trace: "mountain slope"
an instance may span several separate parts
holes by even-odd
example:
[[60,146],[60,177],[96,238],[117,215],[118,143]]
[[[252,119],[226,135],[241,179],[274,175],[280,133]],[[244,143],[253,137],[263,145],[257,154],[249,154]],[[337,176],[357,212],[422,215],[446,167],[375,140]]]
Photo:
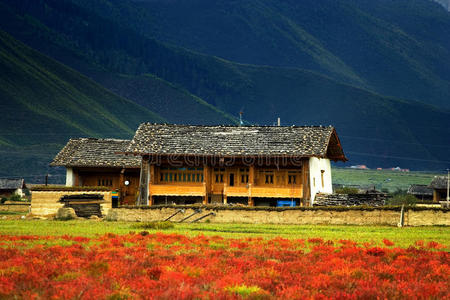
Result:
[[[0,24],[10,32],[31,45],[92,77],[109,88],[130,98],[139,93],[141,100],[152,98],[157,81],[178,91],[203,99],[216,108],[234,115],[243,109],[245,119],[253,123],[271,124],[280,116],[283,124],[314,125],[335,125],[352,164],[363,163],[373,167],[379,166],[384,167],[396,165],[418,169],[438,169],[448,162],[449,140],[443,137],[449,136],[450,120],[450,111],[418,102],[385,97],[367,90],[344,84],[318,73],[295,68],[272,67],[240,64],[165,44],[141,34],[135,29],[123,26],[112,19],[102,17],[91,11],[67,1],[15,1],[15,8],[3,13]],[[162,105],[160,109],[170,111],[170,106]],[[18,2],[29,6],[16,8]],[[185,110],[192,111],[188,105]],[[118,75],[125,72],[128,76]],[[165,104],[164,98],[159,104]],[[42,9],[43,2],[47,5]]]
[[[26,169],[31,172],[44,172],[50,159],[69,138],[82,136],[93,137],[103,137],[130,138],[139,124],[145,121],[161,122],[165,120],[156,114],[128,100],[118,97],[82,75],[35,51],[16,41],[4,32],[0,31],[0,67],[2,71],[0,75],[0,110],[2,114],[0,121],[0,150],[1,164],[0,176],[9,175],[14,175],[15,171]],[[39,163],[33,161],[31,167],[26,166],[35,156],[39,156]],[[11,157],[14,157],[14,168],[9,169],[5,168],[11,165]]]
[[[44,3],[31,1],[11,2],[11,7],[0,1],[0,27],[32,47],[73,68],[101,84],[115,93],[133,101],[157,113],[170,122],[175,123],[206,124],[236,124],[236,118],[219,110],[181,87],[172,84],[152,74],[142,74],[150,70],[146,67],[147,62],[140,55],[148,56],[147,52],[151,52],[154,47],[161,53],[165,50],[153,41],[141,40],[140,36],[129,30],[76,7],[65,1],[49,1],[54,7],[48,5],[44,14],[41,10]],[[27,14],[21,14],[28,10],[41,17],[50,25],[58,27],[62,23],[66,24],[62,32],[53,30]]]
[[312,70],[331,77],[336,80],[372,90],[381,94],[416,100],[450,108],[450,60],[446,59],[450,54],[450,15],[437,4],[429,0],[338,0],[306,1],[288,0],[284,1],[272,0],[231,1],[227,0],[212,1],[206,0],[136,1],[72,0],[84,7],[90,7],[104,18],[117,20],[149,37],[204,53],[243,63],[288,67],[296,67]]

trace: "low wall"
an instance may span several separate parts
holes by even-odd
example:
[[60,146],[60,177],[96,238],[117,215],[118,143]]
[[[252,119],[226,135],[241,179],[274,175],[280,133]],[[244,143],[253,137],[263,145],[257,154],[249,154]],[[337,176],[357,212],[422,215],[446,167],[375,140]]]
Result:
[[[199,222],[225,223],[277,224],[311,224],[354,225],[386,225],[397,226],[400,220],[401,209],[399,207],[389,208],[273,208],[269,209],[259,208],[215,208],[206,206],[201,208],[202,212],[185,221],[189,222],[209,213],[214,212],[215,216],[207,217]],[[113,220],[124,221],[160,221],[165,219],[176,212],[181,208],[184,208],[184,213],[177,214],[171,221],[178,221],[188,216],[194,212],[194,207],[124,207],[111,209],[108,214],[108,217]],[[404,213],[404,226],[413,226],[450,225],[450,211],[447,209],[425,209],[416,208],[412,209],[406,209]]]
[[28,213],[30,209],[30,203],[12,203],[8,204],[1,204],[0,207],[0,211],[20,212]]
[[112,195],[111,191],[85,190],[67,191],[69,190],[45,190],[39,191],[32,191],[31,209],[31,213],[34,215],[43,216],[55,214],[59,208],[63,207],[63,204],[58,202],[61,197],[65,195],[88,194],[99,194],[103,195],[105,202],[101,206],[102,214],[105,215],[112,206]]

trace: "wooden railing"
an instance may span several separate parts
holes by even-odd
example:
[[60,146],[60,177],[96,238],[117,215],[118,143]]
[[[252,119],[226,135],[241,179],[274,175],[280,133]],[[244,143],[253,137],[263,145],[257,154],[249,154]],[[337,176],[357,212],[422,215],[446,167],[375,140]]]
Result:
[[150,192],[150,195],[155,196],[206,196],[206,189],[204,184],[196,185],[172,185],[154,184],[150,184],[149,188]]
[[303,191],[302,186],[290,187],[269,187],[265,186],[263,187],[257,186],[253,186],[249,183],[248,187],[236,187],[224,186],[224,195],[231,197],[258,197],[265,198],[263,197],[272,198],[303,198]]
[[[231,187],[224,184],[223,195],[227,197],[258,197],[265,198],[263,197],[272,198],[303,198],[303,191],[302,186],[290,187],[270,187],[266,186],[263,187],[250,185],[246,186]],[[200,185],[178,185],[150,184],[150,196],[206,196],[206,184],[204,183]]]

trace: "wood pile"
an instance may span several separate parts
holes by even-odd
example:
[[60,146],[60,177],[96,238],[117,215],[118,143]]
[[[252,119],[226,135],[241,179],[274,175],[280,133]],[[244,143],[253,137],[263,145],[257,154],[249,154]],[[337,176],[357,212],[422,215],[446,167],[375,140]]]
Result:
[[369,206],[381,206],[385,205],[387,199],[387,195],[383,193],[369,193],[365,194],[318,194],[314,201],[314,206],[362,206],[360,205]]
[[105,201],[102,194],[79,194],[77,195],[65,195],[60,198],[59,202],[64,203],[64,207],[69,207],[74,209],[77,216],[79,217],[88,218],[94,215],[98,217],[102,217],[101,209],[100,204],[105,203]]

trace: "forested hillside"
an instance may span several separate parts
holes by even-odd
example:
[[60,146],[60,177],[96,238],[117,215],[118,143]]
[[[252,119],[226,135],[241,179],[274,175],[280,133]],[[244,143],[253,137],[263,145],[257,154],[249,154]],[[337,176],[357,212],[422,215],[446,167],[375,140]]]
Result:
[[297,67],[316,71],[340,81],[367,88],[384,95],[416,100],[450,108],[450,59],[443,59],[450,56],[450,14],[438,4],[429,0],[316,0],[298,1],[258,0],[240,1],[218,0],[128,1],[72,0],[85,7],[89,7],[105,18],[113,19],[124,25],[131,26],[146,36],[211,55],[242,63],[288,67]]
[[39,172],[43,174],[47,170],[49,161],[71,137],[78,137],[82,136],[95,137],[131,138],[138,125],[144,120],[156,122],[166,121],[156,114],[128,100],[117,96],[80,74],[14,40],[1,30],[0,32],[0,109],[2,113],[0,120],[0,176]]
[[424,0],[411,1],[411,6],[402,0],[394,2],[381,0],[385,5],[363,0],[313,1],[272,1],[268,0],[234,1],[173,1],[41,0],[37,1],[15,0],[1,0],[0,5],[0,27],[25,43],[86,75],[116,94],[123,96],[157,113],[167,121],[176,123],[219,124],[236,122],[234,118],[242,109],[246,121],[255,124],[273,124],[278,116],[284,125],[335,125],[351,164],[363,163],[373,167],[401,166],[416,169],[439,169],[448,162],[450,123],[449,99],[450,60],[443,59],[450,53],[448,15],[438,4]]

